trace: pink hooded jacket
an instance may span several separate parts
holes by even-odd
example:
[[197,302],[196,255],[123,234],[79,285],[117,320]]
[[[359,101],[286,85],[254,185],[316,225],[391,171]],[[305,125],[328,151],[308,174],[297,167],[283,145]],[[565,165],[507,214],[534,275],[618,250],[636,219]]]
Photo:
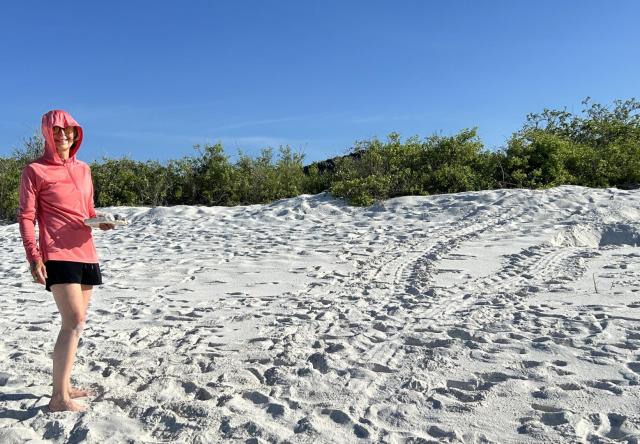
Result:
[[[93,240],[91,228],[83,224],[84,219],[96,216],[93,200],[93,186],[89,165],[75,158],[83,139],[83,131],[79,125],[66,111],[54,110],[44,114],[42,121],[42,131],[45,141],[45,151],[43,156],[27,165],[22,172],[19,196],[18,222],[27,258],[30,262],[41,259],[45,262],[49,260],[56,260],[91,263],[98,263],[98,256]],[[56,150],[53,133],[53,126],[67,127],[74,125],[77,129],[77,137],[69,153],[69,159],[65,161],[61,159]],[[39,245],[36,244],[35,233],[36,220],[39,227]]]

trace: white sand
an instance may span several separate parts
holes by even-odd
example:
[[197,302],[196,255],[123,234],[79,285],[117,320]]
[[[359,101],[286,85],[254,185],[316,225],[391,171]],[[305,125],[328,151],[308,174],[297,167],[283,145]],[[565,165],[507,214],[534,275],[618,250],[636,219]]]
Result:
[[96,289],[74,371],[75,382],[98,391],[87,413],[48,413],[46,407],[51,387],[51,352],[60,322],[51,294],[30,281],[17,225],[0,227],[0,335],[0,442],[248,442],[334,443],[347,442],[424,443],[639,442],[640,423],[640,191],[561,187],[544,191],[506,190],[394,199],[368,209],[349,207],[327,195],[303,196],[266,205],[230,208],[108,208],[133,220],[130,227],[95,234],[106,284]]

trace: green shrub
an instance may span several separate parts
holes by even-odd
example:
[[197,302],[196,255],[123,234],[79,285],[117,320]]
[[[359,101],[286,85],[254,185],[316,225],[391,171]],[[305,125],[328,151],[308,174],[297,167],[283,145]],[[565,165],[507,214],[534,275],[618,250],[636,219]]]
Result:
[[333,194],[340,197],[346,198],[350,204],[361,206],[369,206],[377,200],[385,199],[389,194],[389,189],[391,185],[389,176],[381,175],[372,175],[364,177],[348,179],[336,182],[331,189]]
[[469,191],[489,188],[493,188],[495,185],[491,171],[487,171],[491,154],[483,151],[483,145],[477,135],[476,128],[463,130],[452,136],[433,136],[425,140],[421,165],[428,171],[424,188],[431,194]]
[[557,135],[551,134],[538,130],[529,130],[521,136],[510,140],[508,145],[506,166],[511,182],[518,187],[537,188],[567,184],[575,184],[579,182],[574,174],[583,164],[579,151],[582,148]]
[[7,157],[0,157],[0,221],[16,222],[17,218],[17,212],[19,204],[19,188],[22,171],[27,164],[41,156],[44,151],[44,139],[38,135],[34,135],[23,140],[22,147],[14,148],[11,156]]
[[508,144],[506,161],[512,178],[518,186],[534,187],[564,184],[575,184],[594,187],[620,186],[639,183],[638,168],[640,155],[640,102],[634,99],[624,101],[616,100],[611,108],[595,103],[591,103],[589,97],[582,102],[585,106],[581,115],[574,115],[564,110],[555,110],[545,109],[542,113],[529,115],[522,129],[514,134]]
[[317,194],[329,190],[333,181],[333,171],[327,170],[320,172],[320,169],[317,163],[315,163],[306,168],[306,174],[303,168],[303,174],[301,186],[304,194]]
[[[224,152],[223,146],[219,143],[214,145],[205,145],[200,154],[195,166],[196,170],[194,176],[189,179],[196,181],[192,186],[195,190],[193,197],[195,203],[205,205],[228,205],[232,194],[233,168]],[[199,145],[196,145],[196,150],[200,150]]]
[[129,206],[156,205],[164,203],[166,195],[166,170],[157,163],[151,161],[144,163],[124,157],[120,159],[113,159],[103,158],[101,162],[94,162],[91,166],[94,185],[94,199],[97,207],[112,206]]
[[16,214],[19,202],[18,190],[20,181],[21,169],[19,162],[15,159],[11,157],[5,158],[0,156],[0,221],[5,221],[16,222]]
[[496,183],[494,177],[498,164],[496,155],[484,151],[475,129],[469,129],[452,136],[432,136],[422,141],[415,137],[409,138],[403,143],[397,133],[392,133],[384,143],[376,139],[357,143],[350,155],[337,160],[331,191],[337,196],[344,197],[354,204],[367,205],[374,201],[398,196],[456,192],[492,188]]
[[276,176],[278,179],[278,187],[276,195],[276,199],[292,197],[297,196],[304,193],[304,178],[303,165],[304,155],[301,153],[294,153],[288,145],[280,148],[278,160],[275,167]]

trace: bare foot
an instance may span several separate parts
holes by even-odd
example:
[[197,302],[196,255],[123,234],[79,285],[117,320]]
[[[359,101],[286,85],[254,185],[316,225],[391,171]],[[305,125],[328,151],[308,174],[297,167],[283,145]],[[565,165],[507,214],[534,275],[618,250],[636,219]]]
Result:
[[94,396],[95,394],[93,391],[72,387],[69,391],[69,397],[72,399],[86,397]]
[[53,396],[48,405],[50,412],[67,411],[81,412],[86,411],[87,407],[77,403],[72,400],[68,398],[66,399],[61,396]]

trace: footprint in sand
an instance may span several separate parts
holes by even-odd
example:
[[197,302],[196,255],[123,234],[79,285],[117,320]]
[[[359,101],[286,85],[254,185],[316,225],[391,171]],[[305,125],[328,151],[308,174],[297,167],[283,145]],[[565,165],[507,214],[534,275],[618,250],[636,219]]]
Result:
[[618,385],[622,384],[622,381],[614,380],[599,380],[597,381],[590,381],[586,383],[591,387],[601,390],[608,391],[616,395],[622,395],[623,389]]

